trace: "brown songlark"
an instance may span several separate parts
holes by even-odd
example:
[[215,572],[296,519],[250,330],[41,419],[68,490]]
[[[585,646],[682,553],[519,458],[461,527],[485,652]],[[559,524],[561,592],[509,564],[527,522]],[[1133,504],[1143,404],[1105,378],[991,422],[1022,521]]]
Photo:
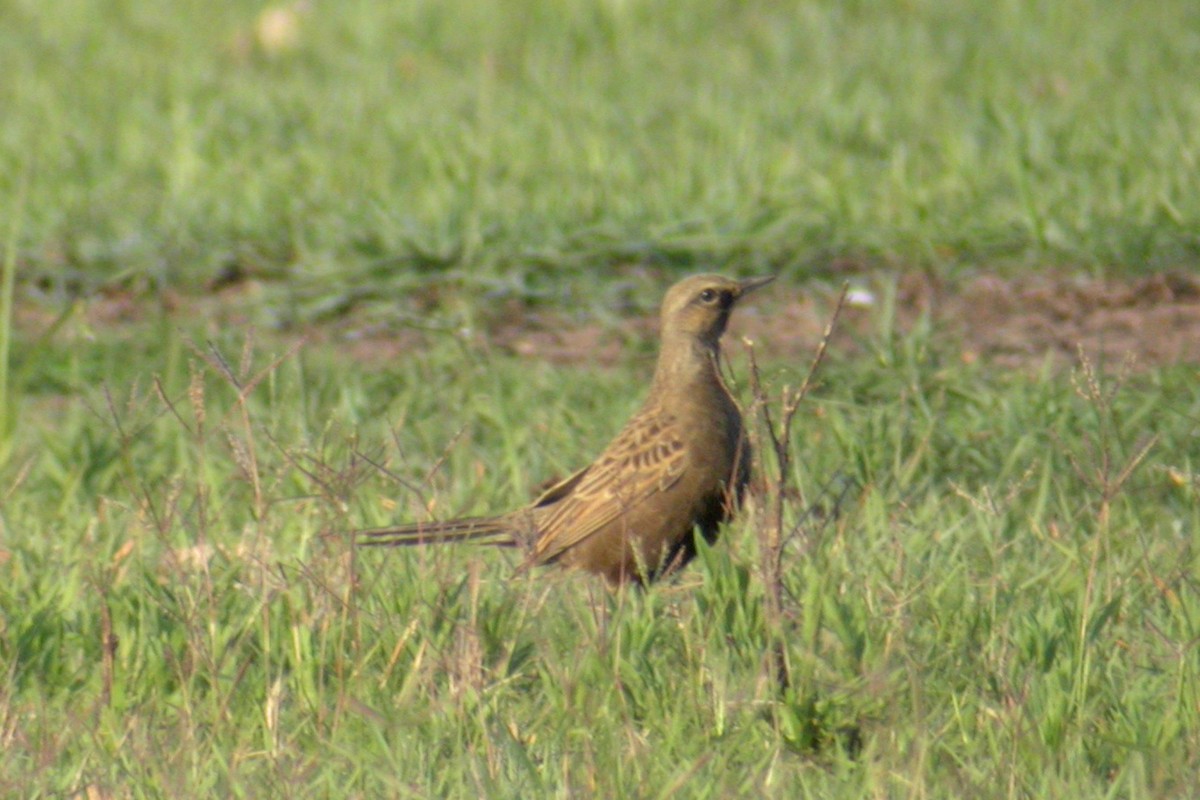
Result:
[[470,540],[526,548],[530,564],[556,563],[602,575],[612,582],[652,580],[687,563],[695,554],[694,530],[713,542],[721,524],[737,506],[749,477],[749,449],[745,440],[740,412],[718,372],[719,341],[735,304],[749,292],[769,282],[773,277],[736,280],[716,275],[697,275],[680,281],[667,292],[661,308],[661,348],[651,388],[642,407],[594,462],[551,488],[528,507],[502,515],[410,524],[356,532],[358,545],[406,545]]

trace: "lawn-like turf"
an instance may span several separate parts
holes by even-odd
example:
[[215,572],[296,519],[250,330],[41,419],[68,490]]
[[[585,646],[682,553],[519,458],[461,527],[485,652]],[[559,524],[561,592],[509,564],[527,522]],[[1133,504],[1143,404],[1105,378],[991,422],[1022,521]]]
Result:
[[[612,593],[584,578],[551,571],[515,575],[513,557],[465,548],[350,553],[343,539],[320,533],[354,524],[502,508],[524,501],[532,484],[585,462],[634,405],[648,367],[639,355],[614,368],[556,368],[493,354],[448,335],[415,358],[374,365],[348,363],[329,348],[309,346],[270,368],[285,346],[262,344],[242,369],[236,331],[216,342],[247,397],[244,407],[211,349],[147,330],[136,344],[75,346],[84,356],[45,361],[26,375],[31,391],[4,476],[0,651],[4,665],[2,782],[15,795],[74,791],[89,785],[117,794],[200,795],[649,796],[678,787],[684,796],[1124,796],[1188,796],[1196,787],[1200,587],[1197,583],[1196,429],[1200,406],[1193,368],[1160,369],[1092,387],[1084,371],[995,374],[983,366],[965,367],[929,335],[874,339],[869,356],[830,360],[797,422],[795,478],[802,492],[787,513],[803,523],[784,554],[785,634],[794,682],[782,697],[763,671],[767,643],[753,514],[739,521],[698,565],[653,591]],[[785,363],[763,366],[767,386],[798,383],[802,369]],[[97,382],[65,402],[54,386]]]
[[[0,796],[714,797],[1194,797],[1200,765],[1200,392],[1195,365],[1038,364],[1005,370],[969,357],[932,322],[895,327],[887,272],[920,267],[939,279],[982,268],[1009,274],[1063,266],[1112,274],[1195,268],[1200,249],[1200,13],[1192,2],[812,3],[611,0],[501,3],[304,4],[283,8],[283,39],[250,3],[0,3],[0,571]],[[622,332],[623,357],[556,365],[489,342],[500,319],[548,310],[615,332],[627,314],[652,309],[671,278],[690,270],[781,271],[776,300],[853,265],[876,272],[875,329],[832,348],[794,429],[781,628],[792,685],[781,691],[767,663],[773,637],[759,567],[760,516],[750,510],[683,575],[649,591],[619,591],[555,570],[516,572],[512,553],[456,548],[354,553],[334,531],[397,520],[508,509],[527,500],[537,484],[586,463],[640,401],[654,347],[643,328]],[[804,379],[808,357],[766,347],[761,378],[772,396]],[[346,335],[375,337],[382,321],[405,343],[383,359]],[[729,346],[740,397],[749,385],[742,347]],[[238,285],[218,300],[199,295],[212,280]]]

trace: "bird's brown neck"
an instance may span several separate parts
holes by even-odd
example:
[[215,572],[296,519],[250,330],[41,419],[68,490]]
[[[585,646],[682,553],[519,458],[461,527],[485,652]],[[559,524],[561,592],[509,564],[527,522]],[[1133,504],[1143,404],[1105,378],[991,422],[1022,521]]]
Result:
[[727,392],[718,370],[719,347],[716,341],[710,342],[694,336],[664,335],[652,387],[652,394],[690,393],[718,388]]

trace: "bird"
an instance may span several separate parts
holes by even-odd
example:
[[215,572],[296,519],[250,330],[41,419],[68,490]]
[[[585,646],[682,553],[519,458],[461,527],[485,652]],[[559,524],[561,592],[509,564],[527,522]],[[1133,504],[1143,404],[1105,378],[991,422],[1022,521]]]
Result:
[[736,512],[750,477],[750,453],[741,413],[719,370],[720,341],[735,306],[748,294],[774,280],[774,275],[739,280],[714,274],[698,274],[680,280],[667,290],[660,309],[660,350],[650,388],[641,407],[593,462],[548,489],[527,507],[497,515],[412,523],[353,532],[358,546],[397,546],[469,541],[526,549],[526,566],[556,564],[602,576],[611,584],[646,584],[678,570],[696,556],[696,530],[709,544],[716,540],[720,525]]

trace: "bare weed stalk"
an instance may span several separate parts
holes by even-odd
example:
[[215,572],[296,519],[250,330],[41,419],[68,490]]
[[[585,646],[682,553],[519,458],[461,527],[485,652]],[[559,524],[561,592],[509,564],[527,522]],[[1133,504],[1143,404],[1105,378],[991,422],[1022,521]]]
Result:
[[1095,438],[1085,437],[1080,452],[1065,451],[1080,480],[1092,490],[1098,499],[1097,518],[1099,531],[1107,532],[1112,502],[1119,495],[1134,472],[1140,467],[1158,440],[1157,434],[1145,438],[1136,445],[1132,454],[1124,458],[1117,452],[1120,448],[1118,423],[1112,402],[1128,378],[1133,363],[1127,360],[1109,387],[1103,385],[1095,366],[1081,347],[1078,352],[1079,366],[1072,374],[1072,382],[1077,395],[1090,405],[1097,418],[1098,430]]
[[784,529],[784,516],[789,497],[793,494],[791,429],[794,417],[813,385],[846,299],[849,284],[844,284],[830,319],[824,330],[807,373],[798,389],[784,385],[778,403],[778,420],[772,410],[773,404],[763,383],[752,343],[746,343],[750,366],[750,385],[752,396],[752,417],[764,435],[759,436],[760,444],[767,445],[774,456],[775,471],[766,469],[767,459],[763,459],[763,492],[761,517],[758,527],[760,543],[760,569],[765,590],[768,635],[771,642],[767,652],[766,670],[781,691],[788,689],[792,682],[786,652],[783,624],[783,606],[782,553],[785,542]]
[[194,351],[215,371],[222,375],[236,392],[241,431],[241,437],[235,437],[232,431],[227,432],[229,446],[235,461],[253,489],[255,518],[260,521],[264,518],[267,508],[267,502],[262,488],[255,435],[247,399],[260,382],[272,374],[278,366],[298,352],[307,341],[303,338],[294,343],[290,349],[255,373],[251,373],[254,340],[252,335],[246,336],[239,365],[236,372],[214,344],[210,342],[207,352],[194,347]]
[[1076,634],[1077,639],[1074,700],[1076,712],[1082,721],[1092,664],[1091,652],[1088,643],[1098,623],[1115,612],[1118,595],[1113,586],[1100,588],[1101,597],[1097,599],[1101,557],[1109,548],[1111,511],[1114,500],[1124,491],[1131,477],[1144,462],[1158,440],[1157,434],[1142,438],[1127,456],[1123,452],[1121,428],[1113,402],[1130,374],[1131,360],[1127,360],[1111,383],[1106,387],[1094,364],[1081,347],[1078,352],[1079,367],[1071,376],[1076,394],[1089,405],[1096,417],[1097,433],[1093,436],[1084,436],[1078,449],[1064,448],[1065,454],[1078,478],[1096,498],[1095,531],[1087,542],[1091,550]]

